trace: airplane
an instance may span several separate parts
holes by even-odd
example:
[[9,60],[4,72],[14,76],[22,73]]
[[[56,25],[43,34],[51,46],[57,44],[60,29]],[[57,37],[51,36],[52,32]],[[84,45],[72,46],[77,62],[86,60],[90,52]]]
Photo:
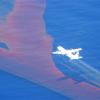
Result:
[[58,46],[57,49],[59,50],[51,53],[53,54],[64,55],[70,58],[71,60],[80,59],[83,57],[79,55],[79,51],[83,50],[81,49],[83,48],[72,49],[68,49],[68,50],[63,48],[62,46]]

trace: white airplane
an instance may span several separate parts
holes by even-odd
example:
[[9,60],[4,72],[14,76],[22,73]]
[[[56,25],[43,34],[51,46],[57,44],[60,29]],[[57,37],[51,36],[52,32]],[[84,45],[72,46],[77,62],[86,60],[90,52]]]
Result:
[[62,47],[63,46],[59,46],[57,47],[58,51],[52,52],[52,54],[58,54],[67,56],[72,60],[77,59],[81,59],[83,57],[79,55],[79,51],[83,50],[82,49],[82,48],[73,49],[67,50]]

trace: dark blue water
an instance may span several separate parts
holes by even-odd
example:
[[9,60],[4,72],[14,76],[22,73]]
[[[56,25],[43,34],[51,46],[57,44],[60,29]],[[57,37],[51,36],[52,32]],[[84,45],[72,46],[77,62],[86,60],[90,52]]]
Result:
[[0,48],[3,49],[7,49],[8,50],[9,49],[6,43],[2,42],[0,42]]
[[14,0],[0,0],[0,19],[5,20],[7,18],[5,17],[9,15],[7,14],[11,14],[10,13],[13,9],[14,4]]
[[98,0],[62,0],[64,1],[58,0],[47,0],[47,7],[45,16],[47,29],[48,33],[52,36],[53,40],[53,50],[56,50],[56,47],[59,45],[61,45],[67,49],[73,48],[77,48],[79,47],[83,48],[83,51],[81,53],[81,54],[84,58],[83,59],[91,65],[97,69],[100,70],[100,61],[99,63],[100,55],[100,5],[100,1]]

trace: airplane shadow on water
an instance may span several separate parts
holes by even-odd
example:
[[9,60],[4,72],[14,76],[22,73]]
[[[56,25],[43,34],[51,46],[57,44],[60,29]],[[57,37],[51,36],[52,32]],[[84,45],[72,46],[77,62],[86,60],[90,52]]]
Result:
[[94,86],[98,88],[100,88],[100,72],[96,69],[94,68],[90,65],[85,62],[86,61],[80,60],[69,60],[66,56],[58,55],[52,55],[54,60],[57,67],[64,75],[64,77],[62,77],[59,79],[58,79],[59,81],[71,78],[72,79],[77,82],[74,82],[77,84],[81,82],[84,82],[90,85]]

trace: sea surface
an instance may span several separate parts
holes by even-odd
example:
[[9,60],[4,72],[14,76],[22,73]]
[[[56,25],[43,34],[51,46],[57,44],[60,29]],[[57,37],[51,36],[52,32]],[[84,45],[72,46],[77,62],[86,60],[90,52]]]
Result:
[[100,33],[99,35],[100,29],[99,27],[100,23],[100,6],[99,8],[100,1],[98,0],[62,0],[64,1],[58,0],[47,0],[47,6],[45,16],[46,21],[46,25],[48,33],[52,36],[53,40],[53,49],[56,50],[56,48],[59,44],[60,45],[67,49],[76,48],[81,48],[84,50],[81,52],[81,56],[82,54],[84,60],[88,63],[92,65],[97,69],[100,70],[100,60],[99,62],[100,56],[99,57],[100,53],[99,51],[100,47]]
[[[71,78],[77,82],[74,84],[80,84],[80,82],[84,82],[96,88],[100,87],[100,58],[100,1],[98,0],[46,0],[46,6],[44,16],[44,20],[47,33],[51,38],[52,40],[52,52],[57,50],[57,46],[61,45],[62,46],[66,49],[71,49],[80,48],[84,49],[80,52],[80,54],[83,58],[81,60],[75,61],[70,61],[70,59],[65,56],[55,55],[51,54],[53,62],[58,70],[66,76],[61,78],[61,80],[63,80],[67,78]],[[49,88],[44,87],[46,86],[41,86],[41,84],[36,84],[35,82],[31,82],[23,78],[21,78],[8,72],[1,70],[0,71],[0,100],[76,100],[78,99],[74,99],[70,96],[65,96],[57,92],[56,92]],[[6,18],[6,17],[13,9],[14,4],[14,0],[0,0],[0,14],[1,24],[3,20],[4,22]],[[1,43],[0,48],[2,48],[9,49],[6,45]],[[69,67],[66,70],[66,66],[70,66],[73,67],[74,71],[71,71]],[[96,98],[93,99],[96,100],[100,100],[100,96]],[[41,4],[42,1],[43,0],[39,0]],[[84,99],[85,100],[90,100],[88,99]],[[82,99],[80,99],[80,100],[84,100]]]

